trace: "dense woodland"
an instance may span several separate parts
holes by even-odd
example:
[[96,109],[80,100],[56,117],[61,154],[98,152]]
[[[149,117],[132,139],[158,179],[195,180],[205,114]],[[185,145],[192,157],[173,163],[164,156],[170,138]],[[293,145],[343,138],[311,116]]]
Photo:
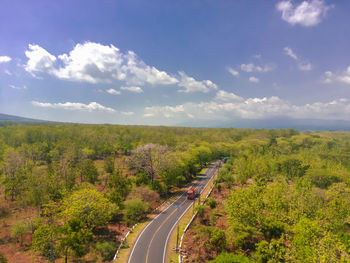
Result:
[[[112,225],[129,227],[140,220],[163,200],[188,183],[210,162],[225,157],[229,157],[216,180],[216,194],[227,193],[219,206],[212,200],[205,206],[196,208],[200,212],[196,240],[206,259],[199,257],[195,261],[200,262],[217,257],[213,262],[349,262],[350,235],[350,133],[341,132],[303,133],[293,130],[207,129],[172,127],[157,127],[102,125],[71,125],[53,124],[36,126],[6,125],[0,128],[0,162],[1,176],[0,207],[0,224],[11,229],[10,237],[0,235],[0,253],[9,242],[16,243],[19,248],[44,260],[56,261],[84,259],[93,261],[110,260],[118,245],[118,239],[109,232]],[[31,209],[31,217],[20,218],[9,225],[9,218],[15,209]],[[227,218],[226,226],[216,225],[218,218]]]
[[255,135],[246,137],[235,143],[233,154],[220,171],[216,182],[215,199],[209,199],[207,205],[197,208],[201,212],[192,232],[188,234],[188,242],[194,242],[198,245],[188,245],[191,262],[205,262],[210,258],[212,263],[237,262],[350,262],[350,133],[340,132],[302,133],[291,136],[279,136],[278,131],[259,131]]

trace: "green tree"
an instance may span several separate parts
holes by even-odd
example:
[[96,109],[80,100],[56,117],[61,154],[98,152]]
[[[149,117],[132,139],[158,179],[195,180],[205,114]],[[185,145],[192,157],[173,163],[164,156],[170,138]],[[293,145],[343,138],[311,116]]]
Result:
[[145,202],[138,198],[136,198],[132,200],[128,200],[124,202],[125,211],[124,214],[124,219],[127,223],[128,225],[132,225],[136,223],[141,219],[145,212],[149,209],[149,205]]

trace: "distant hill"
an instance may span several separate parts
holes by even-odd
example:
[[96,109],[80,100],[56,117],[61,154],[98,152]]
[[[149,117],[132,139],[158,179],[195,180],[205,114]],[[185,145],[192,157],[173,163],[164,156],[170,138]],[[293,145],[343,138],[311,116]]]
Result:
[[17,116],[4,114],[0,113],[0,121],[11,121],[28,122],[46,122],[46,121],[34,119],[28,118]]
[[263,129],[294,129],[302,131],[310,130],[313,131],[350,131],[350,121],[340,120],[330,120],[308,119],[277,118],[273,118],[269,119],[241,119],[229,121],[203,121],[195,122],[197,121],[182,123],[178,126],[192,127],[225,128],[240,128]]

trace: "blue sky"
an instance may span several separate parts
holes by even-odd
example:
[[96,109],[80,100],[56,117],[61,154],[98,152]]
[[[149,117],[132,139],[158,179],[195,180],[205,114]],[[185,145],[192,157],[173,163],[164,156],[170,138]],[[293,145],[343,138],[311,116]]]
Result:
[[234,121],[240,119],[289,118],[304,119],[350,120],[350,2],[345,0],[332,1],[328,0],[295,1],[211,0],[101,0],[23,1],[1,0],[0,19],[0,112],[34,118],[61,121],[97,123],[144,124],[172,125],[202,121]]

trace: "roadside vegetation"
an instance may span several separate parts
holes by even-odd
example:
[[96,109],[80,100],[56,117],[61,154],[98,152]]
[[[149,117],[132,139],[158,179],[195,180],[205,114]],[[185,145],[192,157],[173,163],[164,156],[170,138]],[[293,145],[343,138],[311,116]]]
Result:
[[251,136],[244,138],[235,144],[233,153],[219,173],[213,194],[184,238],[184,262],[211,262],[215,263],[236,262],[350,262],[350,133],[344,132],[301,133],[288,136],[280,136],[277,131],[261,131],[259,136]]
[[[260,132],[252,130],[176,128],[108,125],[72,125],[66,124],[32,126],[28,125],[4,125],[0,129],[0,253],[2,261],[6,259],[10,262],[29,262],[35,260],[64,262],[75,260],[92,261],[110,261],[121,239],[134,223],[144,220],[161,203],[192,180],[210,161],[234,154],[236,142],[245,138],[258,136]],[[291,130],[277,132],[283,134],[297,133]]]

